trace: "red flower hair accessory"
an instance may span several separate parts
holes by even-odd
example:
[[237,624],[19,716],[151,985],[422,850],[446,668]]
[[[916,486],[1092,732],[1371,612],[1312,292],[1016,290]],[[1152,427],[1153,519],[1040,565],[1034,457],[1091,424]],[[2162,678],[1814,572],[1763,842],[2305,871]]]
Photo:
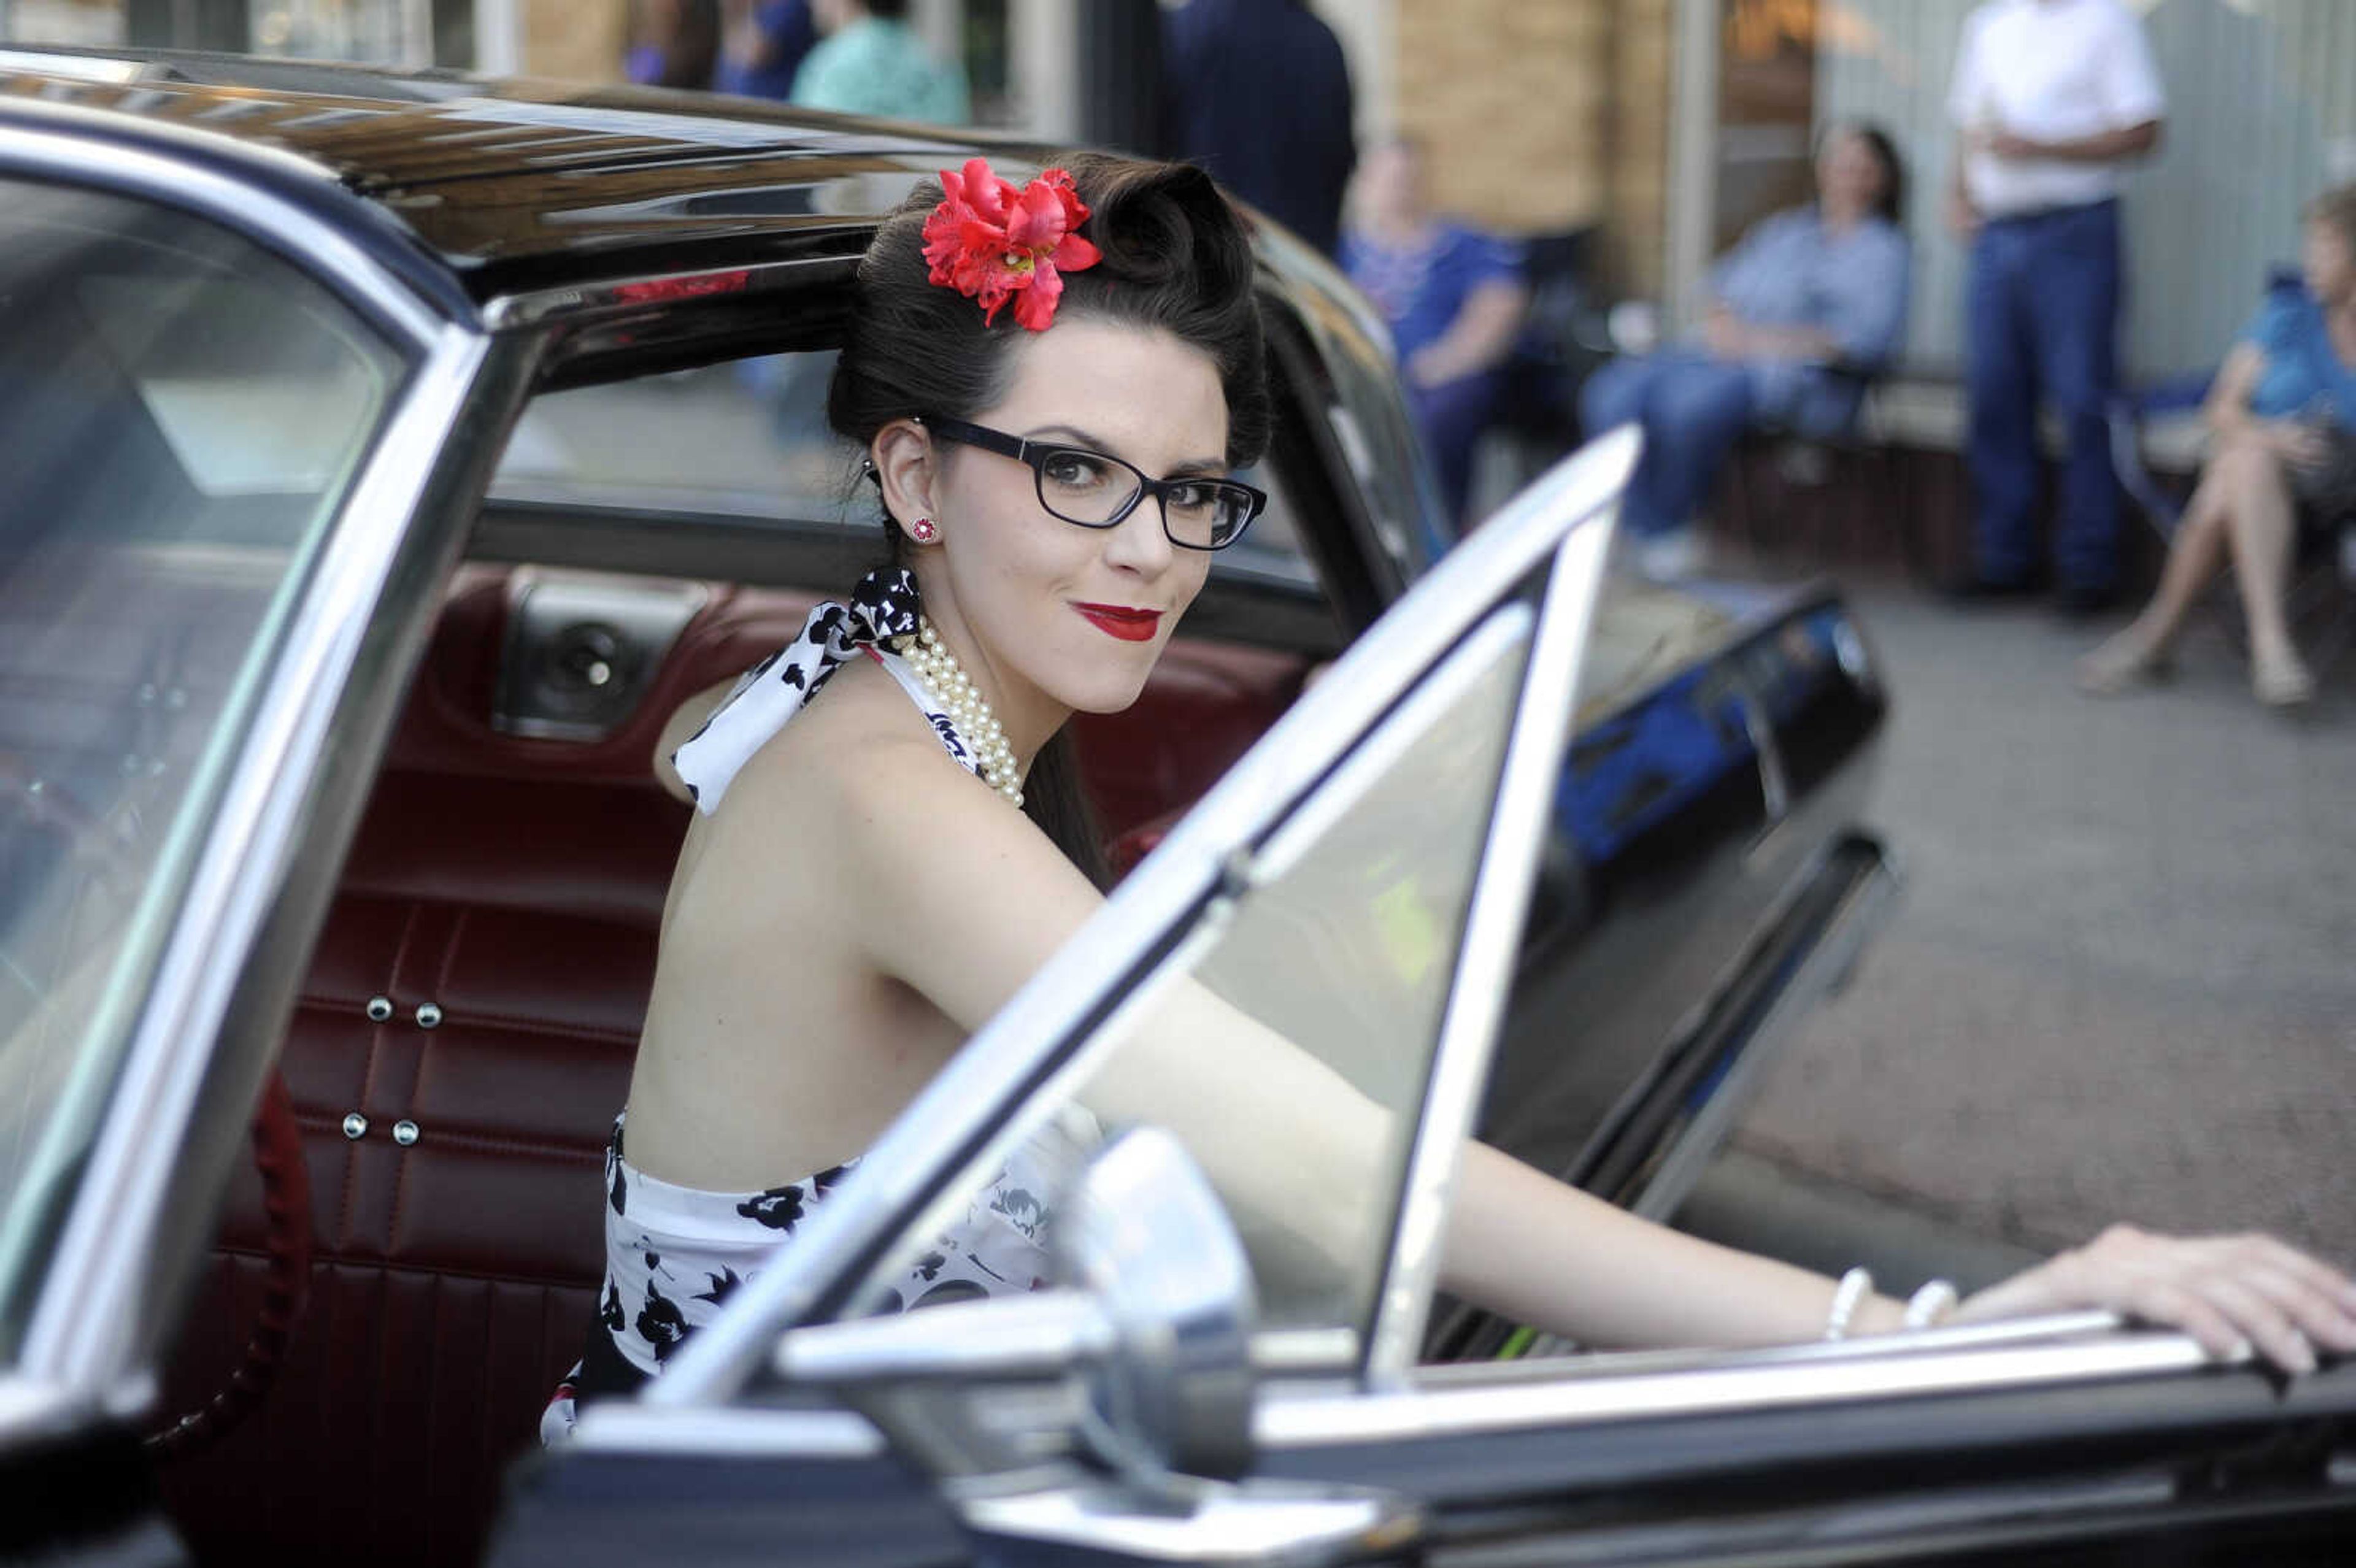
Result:
[[1101,260],[1098,248],[1075,231],[1091,211],[1077,197],[1071,175],[1063,169],[1047,169],[1020,190],[993,172],[985,158],[969,159],[961,172],[941,171],[944,198],[927,219],[922,233],[929,283],[953,288],[981,304],[986,324],[993,324],[998,311],[1012,297],[1016,322],[1029,330],[1043,331],[1051,324],[1063,287],[1061,273],[1087,269]]

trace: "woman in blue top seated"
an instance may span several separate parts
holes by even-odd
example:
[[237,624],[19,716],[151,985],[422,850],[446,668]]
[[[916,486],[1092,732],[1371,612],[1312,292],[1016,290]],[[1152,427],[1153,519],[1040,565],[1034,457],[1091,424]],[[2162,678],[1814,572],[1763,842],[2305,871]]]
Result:
[[1690,520],[1709,495],[1724,460],[1746,427],[1770,421],[1817,438],[1838,434],[1855,419],[1863,389],[1860,372],[1878,369],[1893,356],[1901,341],[1908,304],[1910,250],[1898,224],[1904,202],[1903,167],[1889,135],[1872,125],[1850,123],[1831,127],[1818,146],[1815,204],[1778,213],[1755,225],[1712,273],[1712,304],[1696,343],[1655,354],[1616,360],[1594,373],[1581,391],[1581,419],[1589,435],[1630,421],[1643,426],[1647,452],[1623,505],[1622,522],[1640,545],[1639,563],[1650,575],[1675,576],[1690,568],[1697,552]]
[[1345,272],[1371,297],[1387,318],[1411,405],[1433,458],[1452,523],[1462,521],[1468,496],[1473,445],[1494,414],[1503,365],[1514,349],[1527,303],[1522,246],[1435,216],[1427,198],[1420,151],[1403,137],[1378,147],[1365,159],[1357,176],[1351,226],[1344,237],[1339,259]]
[[2356,509],[2356,184],[2320,196],[2308,208],[2303,249],[2303,287],[2275,289],[2227,357],[2203,408],[2211,433],[2211,453],[2175,535],[2158,592],[2136,621],[2081,662],[2079,685],[2094,694],[2113,694],[2165,670],[2181,621],[2230,549],[2248,620],[2254,694],[2267,706],[2295,706],[2311,699],[2315,682],[2288,634],[2286,592],[2299,505],[2326,523]]

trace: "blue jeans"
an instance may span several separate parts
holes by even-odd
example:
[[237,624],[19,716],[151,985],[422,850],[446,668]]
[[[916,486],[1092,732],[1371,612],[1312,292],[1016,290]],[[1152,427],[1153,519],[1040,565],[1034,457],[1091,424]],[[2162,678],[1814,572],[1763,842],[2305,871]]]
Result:
[[2115,384],[2115,334],[2121,298],[2121,245],[2117,203],[2109,201],[2034,216],[1986,222],[1973,244],[1966,290],[1968,431],[1967,459],[1975,494],[1975,566],[1988,581],[2019,581],[2037,571],[2036,504],[2040,472],[2038,417],[2040,397],[2060,411],[2069,432],[2053,547],[2056,575],[2064,587],[2105,592],[2116,578],[2119,509],[2104,411]]
[[1434,462],[1451,526],[1462,527],[1469,496],[1474,449],[1482,433],[1493,421],[1503,379],[1495,372],[1481,372],[1434,386],[1409,389],[1410,405]]
[[1691,350],[1674,349],[1653,355],[1612,360],[1590,375],[1580,392],[1582,429],[1590,438],[1619,425],[1634,421],[1643,429],[1646,447],[1622,508],[1622,526],[1637,536],[1656,536],[1686,525],[1708,497],[1725,462],[1754,412],[1751,379],[1746,368]]

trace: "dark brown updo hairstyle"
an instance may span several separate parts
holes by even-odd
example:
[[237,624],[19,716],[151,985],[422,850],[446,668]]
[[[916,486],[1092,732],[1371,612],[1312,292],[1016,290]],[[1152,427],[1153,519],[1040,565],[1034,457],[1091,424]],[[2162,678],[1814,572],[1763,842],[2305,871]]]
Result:
[[[1066,165],[1090,215],[1079,230],[1103,252],[1096,266],[1064,274],[1056,321],[1080,317],[1166,332],[1209,356],[1220,375],[1229,421],[1226,460],[1238,469],[1258,462],[1267,448],[1271,416],[1250,246],[1242,220],[1204,171],[1190,165],[1077,153]],[[865,454],[879,431],[894,421],[928,415],[969,420],[1003,399],[1012,377],[1012,347],[1027,335],[1009,305],[987,326],[976,300],[929,282],[921,229],[944,194],[937,182],[926,181],[883,222],[860,263],[850,319],[828,398],[829,425]],[[1086,799],[1067,734],[1060,731],[1035,760],[1024,784],[1024,811],[1100,888],[1108,881],[1097,823]],[[892,560],[904,562],[909,547],[898,518],[882,517]]]

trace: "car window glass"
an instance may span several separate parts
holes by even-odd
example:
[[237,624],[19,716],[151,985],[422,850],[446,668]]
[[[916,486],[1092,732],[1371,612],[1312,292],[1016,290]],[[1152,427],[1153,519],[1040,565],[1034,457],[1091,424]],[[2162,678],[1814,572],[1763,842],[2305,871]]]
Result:
[[[1513,605],[1494,615],[1422,682],[1264,846],[1242,891],[1215,904],[1179,952],[1115,1022],[1111,1055],[984,1188],[948,1206],[947,1230],[916,1237],[871,1285],[869,1303],[916,1305],[974,1293],[974,1266],[1000,1273],[991,1247],[1008,1229],[1033,1240],[1050,1229],[1056,1193],[1100,1135],[1145,1120],[1178,1132],[1220,1190],[1253,1258],[1263,1329],[1365,1333],[1387,1248],[1410,1132],[1424,1094],[1526,662],[1531,613]],[[1019,1247],[1001,1255],[1036,1261]]]
[[[776,355],[541,395],[528,407],[507,449],[490,491],[492,499],[723,515],[746,520],[819,521],[872,529],[879,517],[873,491],[858,480],[856,452],[827,427],[824,402],[837,354],[830,349]],[[1290,498],[1276,471],[1263,463],[1237,475],[1269,492],[1269,505],[1241,541],[1215,559],[1215,570],[1249,567],[1306,576]]]
[[403,377],[402,358],[327,291],[246,241],[191,218],[108,195],[0,180],[0,1354],[7,1354],[98,1120],[178,896],[203,840],[216,790],[316,550]]

